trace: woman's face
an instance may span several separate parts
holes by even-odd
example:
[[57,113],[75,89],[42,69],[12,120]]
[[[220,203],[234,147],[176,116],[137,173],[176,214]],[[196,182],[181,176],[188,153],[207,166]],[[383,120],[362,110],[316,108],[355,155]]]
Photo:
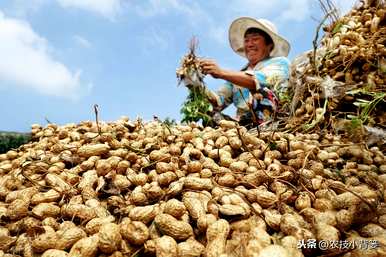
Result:
[[250,64],[254,65],[258,63],[260,61],[268,57],[273,46],[272,44],[267,45],[264,37],[261,35],[257,33],[249,33],[245,35],[244,40],[244,46],[246,57],[248,60]]

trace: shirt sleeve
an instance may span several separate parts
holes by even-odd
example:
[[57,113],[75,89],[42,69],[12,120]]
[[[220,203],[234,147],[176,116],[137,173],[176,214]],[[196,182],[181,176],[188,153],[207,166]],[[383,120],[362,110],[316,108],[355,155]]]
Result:
[[288,59],[284,57],[277,57],[269,60],[264,63],[260,69],[254,71],[255,78],[257,83],[256,84],[256,90],[259,92],[265,91],[267,88],[273,90],[277,94],[280,100],[282,94],[287,90],[289,77],[289,71],[290,63]]
[[215,99],[218,105],[216,109],[222,110],[229,106],[232,102],[233,96],[233,86],[230,82],[226,82],[225,84],[220,87],[217,91],[217,92],[210,91],[208,90],[207,94],[211,99]]

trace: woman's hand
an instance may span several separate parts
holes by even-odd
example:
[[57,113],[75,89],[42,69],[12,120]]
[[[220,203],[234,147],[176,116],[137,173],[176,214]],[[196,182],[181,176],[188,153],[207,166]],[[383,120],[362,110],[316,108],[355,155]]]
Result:
[[200,65],[203,73],[206,74],[210,74],[212,77],[217,78],[222,78],[224,73],[224,72],[218,65],[214,60],[206,59],[201,59],[200,61]]
[[206,59],[201,59],[200,62],[200,66],[204,74],[209,74],[213,77],[222,79],[239,86],[254,90],[256,89],[256,85],[255,81],[254,76],[248,75],[244,73],[246,72],[240,71],[234,71],[221,69],[218,65],[214,60]]

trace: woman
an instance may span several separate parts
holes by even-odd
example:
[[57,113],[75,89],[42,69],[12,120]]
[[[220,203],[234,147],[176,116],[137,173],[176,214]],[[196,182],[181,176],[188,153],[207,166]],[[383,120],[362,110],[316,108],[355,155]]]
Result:
[[238,54],[246,58],[249,62],[239,71],[226,70],[222,68],[213,60],[205,59],[200,62],[203,73],[208,74],[217,79],[222,79],[227,81],[216,93],[209,91],[207,93],[216,111],[220,111],[233,103],[237,109],[236,119],[242,124],[256,123],[261,124],[271,119],[273,114],[277,109],[279,99],[286,88],[288,83],[290,61],[286,58],[290,48],[288,41],[279,35],[274,24],[267,20],[261,19],[257,20],[247,17],[241,17],[232,22],[229,31],[229,38],[232,49]]

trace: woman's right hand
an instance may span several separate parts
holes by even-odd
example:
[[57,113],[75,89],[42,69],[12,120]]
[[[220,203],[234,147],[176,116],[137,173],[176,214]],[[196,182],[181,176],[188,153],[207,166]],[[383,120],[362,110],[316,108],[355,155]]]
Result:
[[220,67],[214,60],[208,59],[201,59],[200,62],[200,66],[204,74],[209,74],[214,78],[222,78],[224,72],[223,71]]

